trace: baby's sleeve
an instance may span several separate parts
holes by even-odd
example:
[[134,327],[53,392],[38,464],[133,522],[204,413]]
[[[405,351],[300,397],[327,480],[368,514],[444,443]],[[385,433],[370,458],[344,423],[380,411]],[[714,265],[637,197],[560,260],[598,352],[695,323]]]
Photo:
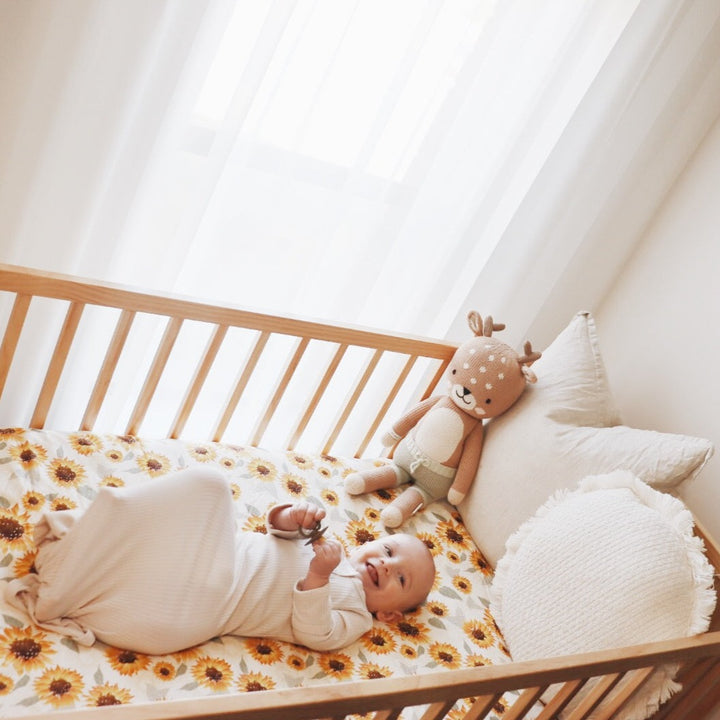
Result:
[[330,584],[310,590],[299,590],[296,585],[293,595],[292,627],[296,642],[315,650],[336,650],[348,646],[372,627],[372,615],[361,605],[350,604],[347,608],[333,608],[330,593]]

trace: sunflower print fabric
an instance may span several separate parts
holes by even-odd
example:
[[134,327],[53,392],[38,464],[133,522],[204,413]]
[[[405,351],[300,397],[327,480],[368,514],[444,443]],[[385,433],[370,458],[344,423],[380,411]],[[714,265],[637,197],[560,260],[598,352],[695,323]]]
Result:
[[[296,645],[260,638],[221,637],[176,654],[149,656],[96,643],[92,648],[80,647],[71,639],[40,630],[1,598],[3,623],[0,629],[0,717],[28,716],[49,710],[178,699],[222,693],[244,693],[345,681],[401,676],[508,662],[509,656],[488,608],[488,592],[492,571],[451,506],[437,502],[411,519],[402,529],[420,536],[435,556],[437,577],[427,602],[394,625],[377,622],[359,641],[339,652],[316,652]],[[387,534],[379,518],[382,508],[395,496],[392,490],[352,498],[343,491],[343,477],[371,461],[207,443],[194,444],[179,440],[143,440],[133,437],[6,428],[0,431],[0,578],[3,582],[32,572],[35,553],[33,529],[42,512],[86,507],[103,485],[120,486],[140,482],[191,466],[216,466],[228,474],[240,527],[250,532],[266,532],[264,516],[270,506],[298,499],[314,501],[326,507],[329,530],[347,549]],[[494,716],[501,718],[514,697],[510,694],[497,702]],[[422,708],[407,709],[402,718],[420,716]]]

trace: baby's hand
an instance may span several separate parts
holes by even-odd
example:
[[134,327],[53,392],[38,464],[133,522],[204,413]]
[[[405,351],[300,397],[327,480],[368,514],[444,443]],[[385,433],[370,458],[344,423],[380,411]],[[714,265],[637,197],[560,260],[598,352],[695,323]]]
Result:
[[272,517],[272,524],[276,529],[284,531],[293,531],[303,528],[309,530],[313,528],[325,517],[326,513],[324,509],[312,503],[304,502],[299,502],[292,505],[279,509]]
[[302,590],[308,590],[323,586],[327,583],[329,576],[340,562],[343,556],[343,549],[340,543],[335,540],[324,538],[313,544],[314,556],[310,563],[307,575],[303,581],[302,586]]

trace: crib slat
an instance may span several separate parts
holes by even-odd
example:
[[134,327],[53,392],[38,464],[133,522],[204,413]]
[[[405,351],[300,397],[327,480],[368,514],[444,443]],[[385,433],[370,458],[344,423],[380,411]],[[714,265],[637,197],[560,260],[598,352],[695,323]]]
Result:
[[586,682],[586,679],[578,679],[564,682],[560,688],[537,717],[536,720],[550,720],[566,706],[578,692]]
[[503,720],[522,720],[537,702],[547,687],[533,687],[523,690],[519,697],[507,711],[503,715]]
[[393,709],[383,710],[375,712],[373,716],[373,720],[397,720],[397,719],[404,708],[395,708]]
[[80,426],[80,430],[91,430],[93,427],[103,403],[112,378],[135,317],[135,311],[124,310],[120,315],[111,341],[106,352],[103,364],[97,378]]
[[457,700],[451,699],[452,700],[442,701],[430,704],[421,717],[420,720],[442,720],[452,708],[456,704]]
[[466,713],[462,716],[464,720],[481,720],[487,717],[500,698],[502,694],[493,694],[489,695],[484,695],[476,698]]
[[270,331],[263,331],[258,335],[248,358],[241,372],[217,424],[212,438],[214,442],[220,442],[235,411],[241,397],[254,371],[268,341],[270,336]]
[[179,437],[194,406],[196,401],[228,331],[228,325],[217,325],[209,341],[201,361],[189,386],[182,404],[174,421],[169,437],[174,439]]
[[254,430],[250,441],[250,445],[257,446],[261,443],[264,433],[276,410],[308,346],[310,338],[305,337],[298,340],[295,351],[284,372],[275,392],[272,397],[261,419],[256,426]]
[[686,666],[686,668],[678,678],[682,685],[682,690],[670,697],[668,701],[662,705],[654,716],[653,720],[679,720],[690,717],[687,713],[693,704],[693,695],[699,700],[695,694],[702,696],[713,687],[712,677],[714,668],[716,672],[715,683],[718,682],[717,673],[718,668],[717,659],[712,657],[697,661],[691,665]]
[[154,360],[137,401],[125,433],[131,435],[136,435],[147,411],[182,325],[184,319],[180,317],[174,317],[169,320],[160,344],[156,352]]
[[2,344],[0,347],[0,396],[1,396],[10,370],[19,339],[27,314],[32,297],[25,294],[17,294],[14,301],[13,306],[4,335]]
[[338,436],[345,424],[379,362],[383,354],[382,349],[377,349],[366,364],[362,374],[345,404],[332,430],[326,440],[320,454],[329,454]]
[[288,450],[293,450],[299,439],[306,428],[313,414],[325,392],[348,348],[347,344],[341,344],[337,349],[306,408],[304,413],[291,434],[286,444]]
[[40,392],[30,424],[31,428],[43,428],[73,341],[81,317],[85,307],[84,303],[71,303],[69,308],[47,371],[43,385]]
[[623,677],[624,673],[612,673],[607,675],[602,676],[589,692],[587,696],[583,698],[577,707],[567,716],[566,720],[583,720],[589,717],[592,712],[603,699],[618,682]]
[[417,356],[410,356],[406,362],[394,385],[387,395],[381,407],[361,443],[357,448],[354,457],[360,458],[374,436],[377,430],[404,383],[417,360]]
[[595,720],[611,720],[619,710],[623,708],[629,701],[649,679],[655,671],[655,667],[647,667],[628,672],[626,678],[627,680],[610,699],[597,709],[594,716]]

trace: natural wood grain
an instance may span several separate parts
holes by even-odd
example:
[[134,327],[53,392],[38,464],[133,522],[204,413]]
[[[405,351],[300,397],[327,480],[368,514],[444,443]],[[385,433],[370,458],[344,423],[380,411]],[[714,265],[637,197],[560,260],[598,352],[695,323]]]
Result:
[[19,294],[15,298],[12,310],[3,337],[2,345],[0,347],[0,396],[2,395],[9,372],[15,353],[21,332],[23,328],[31,300],[31,296],[24,294]]

